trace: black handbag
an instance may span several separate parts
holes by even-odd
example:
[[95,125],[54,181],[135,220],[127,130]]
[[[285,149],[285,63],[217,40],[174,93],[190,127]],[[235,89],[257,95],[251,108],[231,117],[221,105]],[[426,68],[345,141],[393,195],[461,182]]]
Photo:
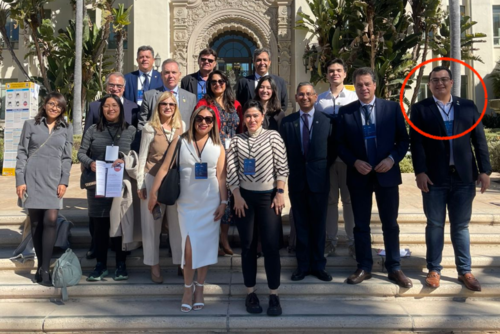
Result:
[[[182,139],[180,137],[174,150],[174,154],[170,163],[169,169],[167,174],[162,181],[161,185],[158,191],[158,202],[167,205],[174,205],[179,197],[180,193],[180,172],[179,168],[180,154],[181,143]],[[176,162],[174,168],[172,168],[174,162]]]
[[96,173],[91,170],[88,168],[84,168],[84,169],[81,175],[80,181],[80,185],[81,189],[85,189],[89,190],[91,189],[95,189],[96,185]]

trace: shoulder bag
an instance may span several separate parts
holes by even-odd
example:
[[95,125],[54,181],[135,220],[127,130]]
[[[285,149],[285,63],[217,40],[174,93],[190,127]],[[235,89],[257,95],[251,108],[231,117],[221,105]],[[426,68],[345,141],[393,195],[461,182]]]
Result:
[[[158,202],[163,204],[170,205],[174,205],[179,197],[180,193],[180,172],[179,168],[180,160],[180,151],[182,139],[180,137],[174,150],[174,154],[170,163],[169,169],[167,174],[162,181],[161,185],[158,191]],[[172,167],[175,161],[175,166],[173,169]]]

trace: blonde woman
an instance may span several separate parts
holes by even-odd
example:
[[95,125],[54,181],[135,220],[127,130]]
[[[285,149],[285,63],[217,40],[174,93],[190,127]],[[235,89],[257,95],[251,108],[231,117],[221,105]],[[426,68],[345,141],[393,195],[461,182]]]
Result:
[[[157,193],[163,179],[167,173],[178,141],[180,141],[179,161],[180,179],[180,195],[177,201],[177,207],[179,215],[179,222],[182,238],[182,264],[184,271],[184,282],[185,286],[181,308],[181,312],[198,311],[204,307],[203,292],[203,287],[207,274],[209,265],[217,263],[219,238],[219,224],[228,204],[227,197],[225,157],[225,151],[219,136],[215,112],[209,107],[203,106],[196,109],[192,114],[188,131],[172,142],[172,146],[157,174],[149,196],[149,211],[153,210],[157,202]],[[197,282],[192,280],[197,269]]]
[[176,205],[170,206],[160,205],[153,214],[148,209],[148,194],[151,189],[155,177],[163,161],[164,155],[170,145],[185,130],[185,125],[182,120],[177,100],[172,92],[164,92],[159,98],[150,121],[143,127],[140,148],[139,161],[138,188],[138,195],[141,200],[141,217],[144,259],[144,264],[151,266],[151,280],[160,285],[163,281],[159,264],[159,250],[160,236],[163,218],[166,212],[169,229],[169,238],[172,252],[173,264],[180,264],[182,255],[181,244],[181,239]]

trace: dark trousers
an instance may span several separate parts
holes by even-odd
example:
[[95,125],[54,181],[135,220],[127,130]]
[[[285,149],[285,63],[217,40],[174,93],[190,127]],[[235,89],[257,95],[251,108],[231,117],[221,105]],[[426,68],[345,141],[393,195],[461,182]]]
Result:
[[253,287],[256,285],[257,263],[257,247],[259,236],[262,244],[262,250],[265,255],[264,259],[264,263],[267,279],[269,289],[274,290],[279,288],[281,268],[279,251],[282,232],[281,216],[277,215],[271,205],[275,195],[276,191],[264,193],[250,191],[240,188],[240,192],[248,207],[245,211],[245,217],[238,218],[234,213],[234,220],[239,232],[242,250],[242,268],[244,279],[244,283],[246,287]]
[[111,240],[114,249],[116,253],[116,262],[126,262],[126,253],[122,249],[122,237],[109,238],[110,222],[110,217],[93,217],[91,219],[94,224],[94,229],[95,249],[97,262],[102,262],[106,267],[107,263],[107,254],[109,246],[109,240]]
[[296,235],[296,256],[299,270],[304,272],[324,270],[326,265],[326,259],[324,256],[324,251],[326,235],[326,220],[328,200],[328,193],[317,193],[311,192],[307,186],[302,192],[290,192],[289,194],[294,220]]
[[429,193],[422,192],[424,212],[427,218],[426,237],[427,254],[426,255],[428,271],[435,271],[440,272],[442,268],[441,263],[444,244],[444,228],[446,216],[446,208],[448,208],[449,219],[450,223],[450,235],[455,255],[455,262],[458,273],[462,275],[471,271],[470,237],[468,228],[472,212],[472,204],[476,191],[474,182],[465,183],[461,181],[457,173],[451,173],[449,178],[439,185],[429,185]]
[[94,225],[93,218],[91,217],[89,217],[89,230],[91,238],[91,245],[88,251],[95,252],[95,247],[94,230]]
[[397,221],[399,204],[399,191],[398,186],[390,187],[381,187],[374,176],[367,186],[362,188],[354,187],[348,187],[350,193],[355,222],[354,233],[356,259],[358,263],[358,268],[366,271],[371,272],[373,264],[370,231],[370,224],[372,209],[372,198],[374,191],[376,199],[382,226],[386,256],[385,266],[388,272],[400,269],[399,228]]

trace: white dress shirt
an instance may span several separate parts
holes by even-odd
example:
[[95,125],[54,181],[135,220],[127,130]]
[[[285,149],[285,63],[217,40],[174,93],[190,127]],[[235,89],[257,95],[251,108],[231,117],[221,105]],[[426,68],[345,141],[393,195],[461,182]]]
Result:
[[[140,71],[139,72],[137,87],[138,91],[143,89],[143,83],[144,83],[146,79],[146,75],[147,73],[149,80],[151,86],[152,74],[153,69],[145,74],[144,72]],[[153,89],[156,87],[151,87],[149,88]]]
[[[355,92],[348,90],[344,87],[337,97],[335,97],[330,90],[328,90],[320,94],[317,101],[315,104],[315,109],[326,114],[332,115],[333,113],[338,114],[339,108],[352,102],[359,100]],[[335,101],[335,109],[334,111],[333,104]]]
[[[437,105],[437,107],[440,113],[443,120],[444,121],[454,121],[454,109],[452,104],[453,100],[452,96],[451,95],[450,100],[448,103],[444,104],[435,97],[433,95],[433,98]],[[453,144],[453,140],[449,140],[450,148],[450,158],[449,165],[454,165]],[[448,113],[448,115],[445,114]]]
[[[255,72],[254,75],[255,73],[255,88],[257,87],[258,83],[258,82],[262,76],[261,76]],[[265,76],[269,75],[269,73],[267,73],[263,76]]]

